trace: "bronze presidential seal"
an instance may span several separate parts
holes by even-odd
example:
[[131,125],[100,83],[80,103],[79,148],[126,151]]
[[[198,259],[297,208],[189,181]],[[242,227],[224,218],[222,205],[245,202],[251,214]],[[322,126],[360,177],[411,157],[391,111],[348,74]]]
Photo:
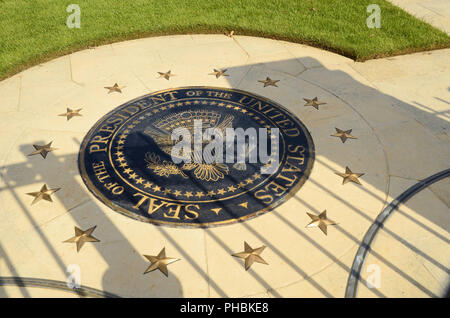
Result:
[[138,98],[118,107],[100,119],[84,138],[79,155],[79,169],[86,186],[102,202],[116,211],[133,218],[149,223],[201,227],[224,224],[245,220],[270,210],[292,196],[307,179],[314,161],[314,146],[308,130],[298,119],[283,107],[265,98],[240,90],[209,87],[181,87],[157,92]]

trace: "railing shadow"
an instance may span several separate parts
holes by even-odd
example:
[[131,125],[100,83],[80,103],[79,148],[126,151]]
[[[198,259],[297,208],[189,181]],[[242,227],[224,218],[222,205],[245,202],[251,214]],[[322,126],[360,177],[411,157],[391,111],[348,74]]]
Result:
[[[54,259],[61,272],[65,275],[67,266],[58,254],[53,245],[61,243],[55,242],[46,236],[33,216],[32,208],[27,202],[23,203],[16,189],[39,180],[56,187],[61,186],[47,179],[48,169],[65,171],[64,178],[73,180],[80,175],[74,165],[67,169],[67,163],[77,163],[78,153],[59,155],[55,152],[51,153],[47,159],[39,161],[27,156],[30,152],[30,145],[26,144],[18,146],[24,157],[22,162],[3,166],[2,178],[5,185],[0,191],[9,192],[20,208],[19,212],[26,216],[33,229]],[[102,286],[105,291],[126,296],[133,294],[127,290],[139,291],[139,295],[143,297],[182,297],[184,293],[179,278],[171,274],[167,279],[161,275],[147,275],[144,279],[141,273],[130,273],[127,263],[122,260],[124,256],[111,245],[105,244],[93,244],[108,268],[102,278]],[[94,214],[87,220],[82,216],[72,212],[73,206],[65,205],[64,207],[73,220],[73,225],[83,228],[101,223],[103,231],[116,241],[120,241],[120,248],[131,254],[135,249],[116,225],[101,213]],[[243,226],[256,237],[298,274],[298,281],[306,280],[325,297],[332,297],[326,286],[320,284],[279,248],[271,243],[269,233],[260,233],[251,226],[251,222],[242,222]],[[345,93],[366,96],[381,96],[404,108],[409,108],[415,113],[419,111],[416,107],[404,103],[358,82],[345,72],[328,70],[328,77],[349,84],[351,91]],[[259,217],[275,216],[298,234],[299,239],[309,242],[333,263],[350,273],[351,269],[325,247],[315,242],[305,234],[305,224],[294,224],[276,210]],[[216,293],[222,297],[227,297],[227,291],[222,289],[219,283],[213,281],[199,263],[179,245],[163,226],[157,226],[158,229],[170,243],[180,251],[180,256],[194,268]],[[360,217],[373,222],[374,218],[350,203],[349,199],[338,197],[332,189],[321,184],[311,178],[309,181],[342,203]],[[384,257],[372,251],[377,258],[398,273],[406,280],[431,297],[437,296],[414,278],[403,272],[394,264]],[[395,233],[387,231],[392,238],[400,242],[405,247],[420,255],[442,270],[448,273],[448,268]],[[273,296],[281,297],[277,290],[280,286],[273,286],[255,272],[249,270],[247,275],[252,275],[266,291],[270,291]],[[302,58],[298,60],[286,60],[264,63],[266,69],[285,69],[294,63],[302,62]],[[205,228],[204,232],[222,247],[224,253],[230,254],[234,253],[215,233],[213,228]],[[433,214],[427,214],[427,211],[415,211],[420,215],[447,231],[448,224],[444,224]],[[416,224],[448,244],[448,239],[411,216],[405,215]],[[302,189],[292,198],[308,208],[310,212],[321,213],[302,198]],[[326,149],[321,149],[322,155],[344,167],[345,162]],[[145,269],[149,265],[141,256],[134,254],[133,267]],[[356,245],[360,245],[361,241],[338,225],[335,229],[351,240]],[[85,193],[86,199],[90,198],[85,185],[72,182],[77,188],[69,190],[79,193]],[[433,124],[445,127],[449,124],[437,115],[433,117]],[[386,204],[386,199],[364,188],[362,189],[377,200]],[[225,203],[220,206],[231,216],[236,214]],[[101,211],[99,200],[90,200],[97,210]],[[371,290],[377,297],[386,297],[378,289]],[[7,261],[9,270],[15,274],[14,265]],[[0,258],[8,259],[0,245]],[[25,288],[21,289],[23,297],[30,297]],[[354,111],[363,113],[368,110],[361,110],[349,105]],[[117,279],[127,274],[127,279],[121,279],[119,286]],[[203,186],[195,180],[189,180],[201,188]],[[36,140],[37,145],[47,141]],[[237,67],[229,67],[230,72]],[[160,287],[150,289],[150,285]],[[56,192],[55,197],[63,194]],[[384,193],[386,189],[377,189]],[[332,175],[332,169],[327,167]],[[235,88],[240,88],[238,83]],[[387,172],[389,178],[389,166]]]
[[[5,262],[8,269],[14,277],[19,277],[18,273],[17,273],[15,268],[5,251],[0,244],[0,261],[4,261]],[[19,289],[23,297],[29,298],[30,296],[26,288],[20,287]],[[5,289],[4,291],[2,285],[0,285],[0,286],[0,298],[2,298],[9,297]],[[18,285],[22,284],[21,283],[20,278],[18,278],[17,281]]]

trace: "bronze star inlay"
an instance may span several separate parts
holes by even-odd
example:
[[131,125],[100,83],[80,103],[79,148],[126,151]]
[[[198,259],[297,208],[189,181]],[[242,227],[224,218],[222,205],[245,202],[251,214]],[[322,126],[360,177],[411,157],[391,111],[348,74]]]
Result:
[[159,78],[165,78],[167,80],[171,79],[169,78],[176,75],[175,74],[171,74],[171,73],[170,69],[169,71],[164,73],[165,72],[158,72],[159,76],[160,74]]
[[114,92],[122,93],[122,89],[126,87],[124,86],[120,86],[116,83],[112,86],[108,87],[104,87],[104,88],[109,90],[108,93],[108,94]]
[[228,76],[230,75],[226,74],[227,69],[219,70],[221,69],[214,69],[214,72],[208,74],[211,75],[215,75],[217,79],[218,78],[221,76]]
[[361,185],[360,181],[357,179],[365,174],[363,173],[354,173],[349,169],[351,168],[346,167],[345,173],[343,173],[335,172],[335,173],[343,178],[343,182],[342,183],[343,185],[351,181],[360,185]]
[[262,246],[254,249],[250,247],[248,243],[244,241],[244,251],[239,253],[233,254],[232,256],[244,259],[245,261],[245,270],[247,270],[251,267],[254,262],[256,262],[268,265],[268,264],[260,255],[265,248],[265,246]]
[[244,202],[238,205],[242,207],[248,209],[248,202]]
[[78,116],[82,116],[79,112],[83,109],[80,109],[82,108],[73,110],[69,108],[68,107],[66,113],[60,114],[57,116],[65,116],[67,119],[68,122],[71,118]]
[[336,133],[330,136],[338,137],[341,139],[342,143],[346,143],[344,142],[348,139],[357,139],[357,138],[351,135],[352,129],[347,130],[345,131],[335,127]]
[[45,200],[51,202],[53,202],[51,195],[57,191],[61,189],[60,188],[50,189],[48,189],[46,184],[44,184],[38,192],[36,192],[26,193],[26,194],[34,197],[34,199],[31,204],[32,205],[40,201],[41,200]]
[[92,236],[93,231],[95,230],[96,226],[94,226],[85,231],[84,231],[77,227],[75,227],[75,236],[63,242],[66,243],[76,243],[77,248],[77,252],[79,252],[85,242],[99,242],[101,241]]
[[267,76],[265,80],[259,80],[257,81],[264,84],[264,87],[271,86],[279,87],[275,84],[280,81],[278,80],[273,80],[268,77]]
[[318,99],[319,98],[315,97],[312,99],[303,98],[306,102],[307,103],[303,106],[311,106],[319,110],[319,105],[323,105],[326,104],[326,103],[318,101]]
[[163,248],[159,253],[157,256],[152,256],[144,255],[151,263],[151,264],[144,273],[145,274],[153,271],[157,269],[161,271],[167,278],[168,276],[168,272],[167,265],[168,265],[181,259],[166,257],[165,251],[165,247],[163,247]]
[[307,212],[308,216],[313,220],[306,226],[307,228],[314,227],[319,227],[324,234],[327,235],[327,226],[330,225],[334,225],[338,224],[328,219],[326,215],[326,210],[321,213],[318,216]]
[[215,215],[219,215],[219,212],[223,209],[221,208],[215,208],[210,210],[213,211],[215,213],[217,214]]
[[45,159],[48,153],[52,151],[57,150],[57,148],[55,148],[51,147],[52,142],[50,142],[47,144],[42,146],[33,144],[33,146],[35,149],[36,150],[31,153],[27,155],[30,156],[31,156],[39,154]]

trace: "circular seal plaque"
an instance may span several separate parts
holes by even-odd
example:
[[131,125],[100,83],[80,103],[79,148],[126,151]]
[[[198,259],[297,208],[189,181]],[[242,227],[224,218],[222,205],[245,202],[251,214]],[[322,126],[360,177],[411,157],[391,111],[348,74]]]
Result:
[[279,105],[265,98],[239,90],[210,87],[181,87],[157,92],[138,98],[118,107],[100,119],[84,138],[79,155],[79,168],[84,182],[94,195],[113,210],[142,221],[158,224],[204,227],[242,221],[270,210],[292,196],[307,179],[314,161],[314,146],[309,132],[297,118]]

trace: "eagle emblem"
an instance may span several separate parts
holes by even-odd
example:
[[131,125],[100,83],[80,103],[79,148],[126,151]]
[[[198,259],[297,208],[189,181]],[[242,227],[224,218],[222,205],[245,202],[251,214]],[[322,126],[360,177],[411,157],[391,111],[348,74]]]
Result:
[[[152,138],[152,139],[163,152],[172,157],[172,148],[178,141],[172,139],[172,133],[175,128],[185,128],[189,132],[191,136],[194,136],[194,126],[195,120],[201,120],[202,126],[202,134],[206,129],[211,128],[220,133],[225,141],[227,128],[233,128],[232,124],[234,116],[230,115],[226,115],[222,121],[221,114],[213,111],[203,110],[197,111],[186,111],[172,114],[161,119],[145,129],[144,133]],[[158,156],[153,153],[147,153],[146,156],[147,167],[160,176],[180,175],[184,178],[188,178],[184,171],[192,171],[194,176],[198,179],[204,181],[211,181],[215,182],[222,179],[229,173],[229,169],[228,165],[216,162],[210,157],[204,157],[208,156],[208,152],[198,151],[193,150],[193,140],[191,140],[191,152],[189,155],[191,158],[191,162],[185,163],[180,166],[168,161],[161,161]],[[207,145],[208,141],[203,141],[202,148]]]

